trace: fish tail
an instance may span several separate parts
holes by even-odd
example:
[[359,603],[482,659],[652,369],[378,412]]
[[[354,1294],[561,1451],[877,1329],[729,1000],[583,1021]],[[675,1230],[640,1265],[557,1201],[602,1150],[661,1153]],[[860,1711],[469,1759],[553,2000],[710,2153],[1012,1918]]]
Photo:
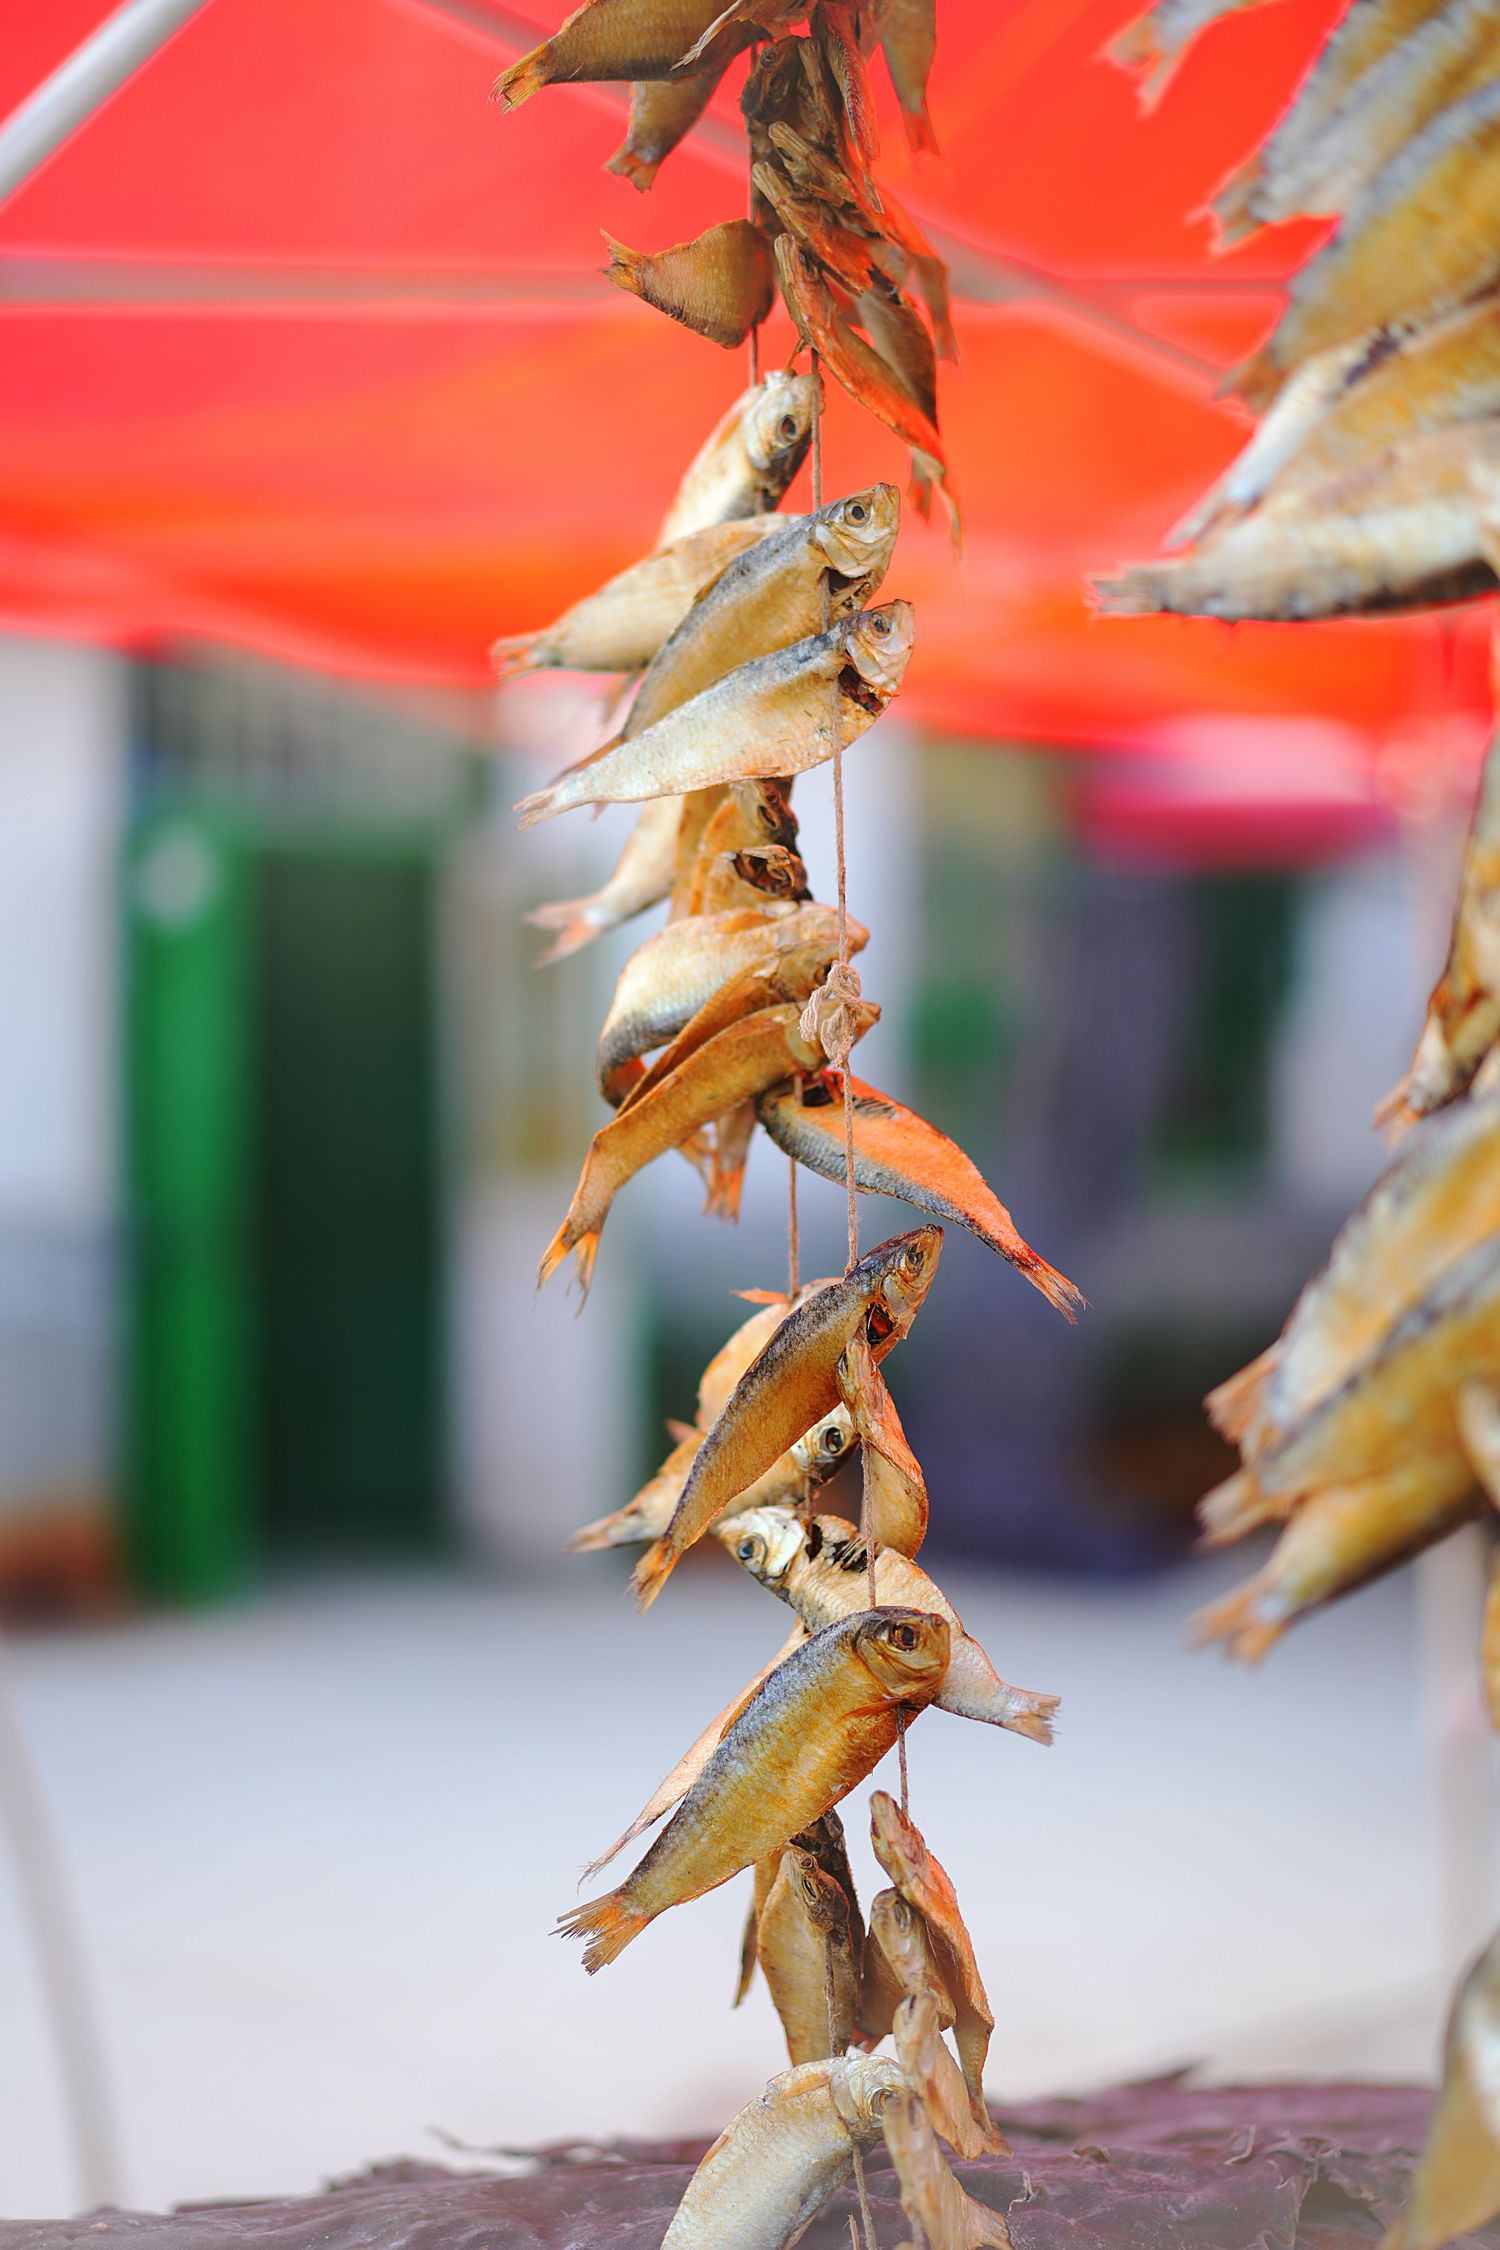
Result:
[[1226,178],[1209,206],[1217,227],[1216,248],[1222,251],[1244,239],[1258,228],[1261,222],[1256,209],[1257,192],[1260,185],[1260,169],[1254,158],[1240,166]]
[[651,1607],[674,1569],[679,1558],[678,1552],[668,1536],[664,1535],[652,1543],[636,1565],[632,1575],[632,1585],[639,1608],[643,1614]]
[[1257,414],[1264,412],[1282,386],[1283,378],[1267,347],[1227,373],[1218,384],[1217,396],[1234,395]]
[[584,1967],[591,1975],[616,1958],[652,1918],[629,1906],[626,1897],[628,1886],[623,1885],[595,1901],[581,1904],[559,1917],[555,1933],[585,1940]]
[[908,145],[913,152],[937,155],[940,151],[925,92],[909,106],[903,105],[902,116]]
[[524,55],[500,74],[491,88],[491,98],[504,113],[517,109],[548,82],[547,43],[543,42]]
[[1233,1543],[1264,1522],[1275,1519],[1279,1512],[1277,1503],[1263,1492],[1252,1470],[1242,1469],[1208,1493],[1198,1506],[1198,1517],[1204,1531],[1206,1545],[1214,1547]]
[[513,807],[517,817],[517,828],[524,830],[568,808],[571,801],[564,791],[560,781],[545,789],[526,796]]
[[571,1212],[553,1237],[542,1257],[538,1269],[538,1289],[544,1286],[575,1246],[571,1231]]
[[1266,1381],[1279,1356],[1279,1348],[1274,1343],[1240,1370],[1210,1391],[1204,1401],[1206,1411],[1214,1428],[1232,1443],[1240,1443],[1258,1409]]
[[659,161],[648,161],[637,154],[626,142],[608,159],[603,168],[611,173],[628,180],[639,192],[644,193],[651,189],[659,166]]
[[501,682],[537,668],[539,636],[535,632],[497,638],[490,646],[489,657],[497,679]]
[[565,1552],[580,1553],[602,1551],[629,1542],[640,1535],[632,1531],[629,1511],[622,1508],[576,1529],[566,1541]]
[[739,1218],[744,1175],[744,1167],[737,1167],[726,1174],[710,1176],[704,1206],[704,1213],[734,1224]]
[[1021,1690],[1011,1690],[1011,1707],[1003,1723],[1007,1730],[1020,1734],[1044,1746],[1050,1746],[1054,1740],[1053,1718],[1060,1704],[1060,1696]]
[[544,905],[528,913],[524,918],[528,924],[538,928],[558,931],[552,944],[537,957],[536,966],[548,965],[567,957],[599,936],[606,924],[599,918],[592,898]]
[[1105,615],[1144,615],[1172,609],[1171,586],[1180,566],[1169,562],[1126,566],[1114,577],[1102,576],[1091,578],[1089,585],[1096,611]]
[[1024,1244],[1012,1256],[1012,1261],[1023,1275],[1048,1298],[1070,1323],[1076,1323],[1079,1311],[1087,1308],[1087,1300],[1077,1286]]
[[1258,1662],[1285,1630],[1286,1617],[1267,1617],[1262,1606],[1268,1591],[1263,1573],[1249,1580],[1234,1593],[1196,1613],[1190,1621],[1190,1642],[1196,1647],[1212,1641],[1223,1641],[1230,1656],[1248,1664]]
[[642,270],[646,262],[644,255],[631,249],[613,237],[605,230],[601,230],[608,254],[609,261],[604,270],[605,277],[623,289],[638,296],[642,294]]
[[1385,1137],[1388,1145],[1394,1144],[1416,1120],[1418,1112],[1411,1104],[1412,1078],[1409,1072],[1377,1103],[1372,1114],[1372,1123]]

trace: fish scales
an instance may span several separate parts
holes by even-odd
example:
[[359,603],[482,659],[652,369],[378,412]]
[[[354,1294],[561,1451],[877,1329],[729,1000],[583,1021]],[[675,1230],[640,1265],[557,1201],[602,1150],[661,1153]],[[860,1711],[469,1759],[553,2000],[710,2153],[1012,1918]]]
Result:
[[886,1608],[844,1620],[805,1641],[772,1671],[734,1721],[669,1822],[624,1885],[563,1915],[559,1931],[586,1939],[585,1966],[591,1973],[614,1959],[657,1915],[720,1885],[808,1826],[862,1781],[894,1744],[902,1717],[925,1707],[940,1690],[949,1652],[949,1627],[938,1617]]

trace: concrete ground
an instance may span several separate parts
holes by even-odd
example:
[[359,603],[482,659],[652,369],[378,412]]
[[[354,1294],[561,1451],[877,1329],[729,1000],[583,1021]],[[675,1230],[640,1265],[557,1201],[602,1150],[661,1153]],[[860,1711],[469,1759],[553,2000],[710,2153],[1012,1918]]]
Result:
[[[102,2017],[120,2148],[117,2199],[141,2205],[300,2190],[384,2154],[441,2153],[438,2132],[481,2143],[715,2127],[778,2066],[777,2027],[762,1989],[730,2013],[744,1882],[664,1918],[597,1979],[549,1932],[582,1864],[632,1813],[704,1721],[781,1640],[786,1613],[726,1568],[685,1569],[647,1622],[633,1615],[607,1562],[528,1586],[437,1579],[300,1588],[232,1612],[25,1639],[10,1651],[19,1715],[59,1833]],[[1218,2073],[1427,2074],[1435,2050],[1446,1972],[1431,1745],[1420,1719],[1411,1580],[1379,1586],[1294,1634],[1256,1675],[1182,1648],[1185,1615],[1246,1567],[1236,1556],[1148,1585],[1094,1590],[950,1576],[948,1590],[1007,1678],[1064,1696],[1054,1750],[931,1713],[911,1735],[912,1810],[958,1882],[998,2017],[989,2082],[998,2095],[1075,2087],[1200,2059]],[[79,2203],[55,2068],[7,1855],[0,1846],[0,2215],[59,2215]],[[859,1794],[845,1809],[866,1896],[871,1868]]]

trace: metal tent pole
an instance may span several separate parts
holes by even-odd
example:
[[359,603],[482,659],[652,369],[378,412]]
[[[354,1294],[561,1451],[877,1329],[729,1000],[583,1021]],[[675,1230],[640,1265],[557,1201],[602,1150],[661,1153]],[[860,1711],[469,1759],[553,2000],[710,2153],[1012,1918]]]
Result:
[[0,204],[16,190],[204,4],[204,0],[126,0],[0,123]]

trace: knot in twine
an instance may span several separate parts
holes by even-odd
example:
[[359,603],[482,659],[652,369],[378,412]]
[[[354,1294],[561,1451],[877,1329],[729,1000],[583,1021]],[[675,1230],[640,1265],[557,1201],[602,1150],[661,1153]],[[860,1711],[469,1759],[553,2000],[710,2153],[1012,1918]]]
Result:
[[845,1067],[855,1039],[854,1006],[862,996],[859,975],[849,962],[836,962],[828,970],[823,983],[814,990],[800,1018],[800,1032],[809,1043],[820,1046],[830,1061],[840,1068]]

